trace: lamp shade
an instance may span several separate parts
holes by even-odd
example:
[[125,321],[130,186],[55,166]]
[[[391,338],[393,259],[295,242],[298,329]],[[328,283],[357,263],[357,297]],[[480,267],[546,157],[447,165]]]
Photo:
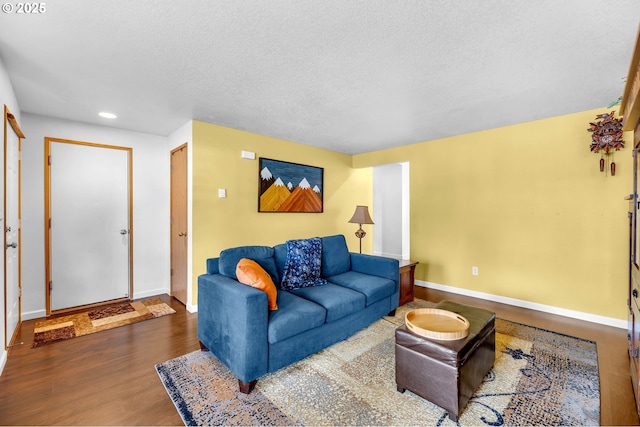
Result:
[[369,214],[367,206],[357,206],[352,218],[347,222],[351,223],[366,224],[374,224]]

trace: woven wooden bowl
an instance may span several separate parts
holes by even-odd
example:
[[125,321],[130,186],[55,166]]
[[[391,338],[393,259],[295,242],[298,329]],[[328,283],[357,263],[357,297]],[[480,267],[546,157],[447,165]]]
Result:
[[409,311],[405,316],[405,324],[409,330],[418,335],[439,340],[456,340],[464,338],[468,336],[470,324],[467,319],[455,313],[441,309],[429,308],[422,308]]

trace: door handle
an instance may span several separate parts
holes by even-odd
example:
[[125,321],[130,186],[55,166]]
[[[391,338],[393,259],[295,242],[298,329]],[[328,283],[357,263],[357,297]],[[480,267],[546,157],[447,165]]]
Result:
[[187,232],[180,232],[178,235],[178,236],[183,237],[183,236],[187,236]]
[[8,243],[6,244],[6,248],[14,248],[14,250],[18,246],[16,242],[12,242],[14,243]]

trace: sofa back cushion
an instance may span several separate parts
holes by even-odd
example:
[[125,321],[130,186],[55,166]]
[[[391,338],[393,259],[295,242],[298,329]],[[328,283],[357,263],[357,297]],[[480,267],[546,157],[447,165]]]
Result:
[[332,236],[322,237],[322,277],[328,277],[344,273],[351,269],[349,252],[344,235],[336,235]]
[[[287,247],[286,243],[282,243],[284,244],[279,244],[273,247],[274,251],[274,257],[277,270],[280,278],[283,277],[284,271],[287,255]],[[280,281],[275,282],[276,286],[280,289]]]
[[275,284],[280,283],[280,277],[276,268],[274,258],[274,248],[266,246],[240,246],[242,247],[231,248],[223,250],[220,254],[219,261],[219,268],[220,274],[237,280],[236,269],[238,262],[243,258],[254,260],[270,275]]

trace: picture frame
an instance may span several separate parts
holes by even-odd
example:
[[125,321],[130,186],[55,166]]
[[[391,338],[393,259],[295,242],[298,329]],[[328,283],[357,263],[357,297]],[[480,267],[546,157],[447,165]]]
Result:
[[323,213],[323,186],[324,168],[259,157],[258,184],[258,212]]

